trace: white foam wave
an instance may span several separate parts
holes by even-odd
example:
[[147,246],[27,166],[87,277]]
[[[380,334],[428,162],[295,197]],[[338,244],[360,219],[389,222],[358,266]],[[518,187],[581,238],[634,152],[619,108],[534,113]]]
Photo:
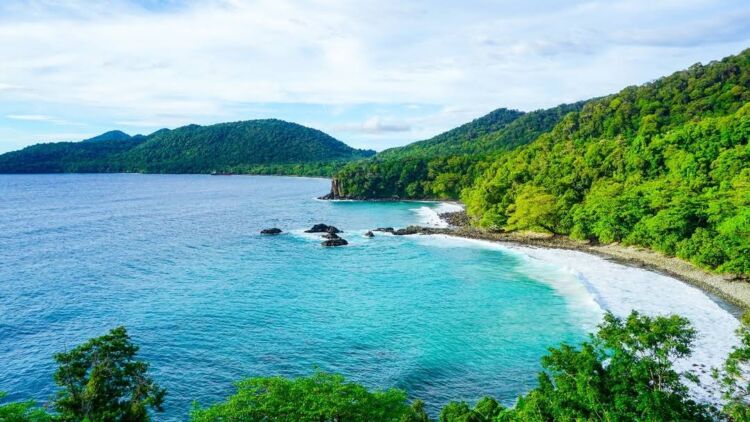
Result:
[[694,370],[699,375],[700,385],[691,385],[691,392],[697,398],[716,403],[720,402],[720,395],[716,390],[716,384],[710,374],[711,368],[720,366],[733,346],[738,343],[734,333],[740,322],[727,310],[701,290],[674,278],[643,269],[634,268],[612,262],[600,257],[577,251],[537,248],[500,244],[486,241],[462,239],[445,236],[430,236],[432,244],[445,247],[469,246],[498,249],[520,255],[526,260],[520,270],[526,272],[534,278],[548,283],[567,299],[572,310],[582,316],[584,326],[590,330],[600,321],[602,310],[608,310],[621,317],[635,310],[647,315],[677,314],[688,318],[697,332],[692,356],[674,363],[679,370]]
[[460,204],[452,202],[441,202],[436,204],[432,203],[411,210],[417,214],[418,224],[429,227],[442,228],[448,227],[448,223],[440,218],[440,214],[448,212],[454,212],[463,210],[463,208]]

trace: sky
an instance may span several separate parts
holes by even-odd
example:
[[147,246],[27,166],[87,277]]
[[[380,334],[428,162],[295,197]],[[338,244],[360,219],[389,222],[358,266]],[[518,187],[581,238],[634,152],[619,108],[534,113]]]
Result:
[[425,139],[502,107],[528,111],[613,93],[629,85],[645,83],[698,62],[706,63],[750,48],[750,0],[473,1],[333,0],[0,0],[0,153],[40,142],[80,140],[113,129],[145,134],[164,128],[262,118],[279,118],[319,129],[355,147],[379,150]]

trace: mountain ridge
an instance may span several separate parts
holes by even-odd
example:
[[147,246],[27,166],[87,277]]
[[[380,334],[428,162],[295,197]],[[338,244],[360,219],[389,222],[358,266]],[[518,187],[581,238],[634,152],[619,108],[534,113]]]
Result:
[[258,119],[204,125],[191,124],[174,129],[161,129],[149,135],[131,135],[118,130],[109,131],[97,136],[77,142],[42,143],[0,155],[0,173],[114,172],[169,173],[229,173],[327,175],[333,171],[334,164],[374,155],[375,151],[354,149],[319,130],[277,119]]

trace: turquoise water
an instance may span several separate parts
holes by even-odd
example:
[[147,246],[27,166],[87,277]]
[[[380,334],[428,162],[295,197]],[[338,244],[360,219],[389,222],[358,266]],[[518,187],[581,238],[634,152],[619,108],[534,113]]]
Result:
[[[585,325],[565,295],[545,280],[555,268],[532,269],[521,255],[507,251],[471,247],[446,239],[381,235],[369,240],[361,235],[365,230],[380,226],[402,227],[417,222],[439,204],[404,202],[326,202],[313,199],[327,190],[328,180],[299,178],[142,175],[37,175],[0,177],[0,387],[14,399],[33,397],[46,402],[54,393],[52,355],[121,324],[127,327],[151,365],[155,378],[169,390],[165,411],[156,420],[184,420],[194,399],[206,405],[232,394],[232,382],[243,377],[278,374],[293,376],[311,373],[315,367],[340,373],[372,387],[398,386],[426,401],[432,411],[452,398],[472,401],[488,393],[511,405],[516,396],[534,385],[539,358],[550,345],[581,340]],[[350,242],[348,247],[328,249],[319,246],[320,238],[301,232],[318,221],[338,226]],[[288,232],[276,237],[260,237],[259,229],[275,226]]]

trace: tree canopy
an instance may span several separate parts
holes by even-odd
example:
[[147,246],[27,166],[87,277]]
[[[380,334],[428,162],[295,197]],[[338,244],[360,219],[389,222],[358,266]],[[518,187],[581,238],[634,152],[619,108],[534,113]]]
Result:
[[131,340],[124,327],[118,327],[103,336],[92,339],[68,352],[58,353],[54,357],[59,366],[54,375],[55,382],[60,386],[54,404],[58,420],[70,421],[108,422],[113,421],[130,422],[149,421],[148,408],[161,412],[166,391],[157,385],[148,374],[148,363],[135,359],[139,348]]

